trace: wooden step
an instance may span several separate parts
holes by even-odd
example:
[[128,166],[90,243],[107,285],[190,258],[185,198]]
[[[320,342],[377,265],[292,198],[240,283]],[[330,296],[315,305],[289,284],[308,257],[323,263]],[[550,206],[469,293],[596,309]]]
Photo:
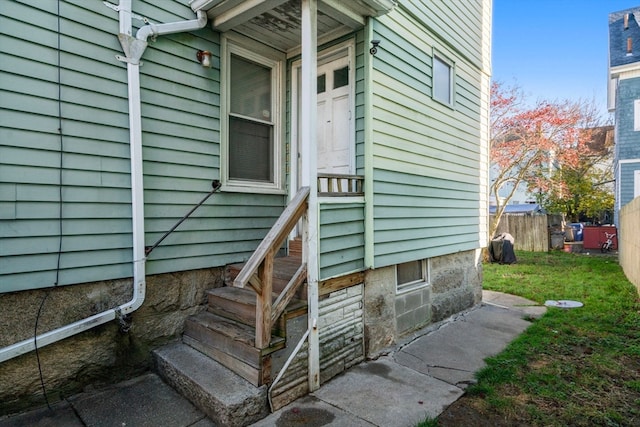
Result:
[[262,349],[255,348],[255,329],[251,327],[227,318],[205,311],[197,315],[189,317],[185,323],[185,331],[183,337],[183,341],[222,364],[255,385],[259,386],[270,380],[270,361],[269,354],[285,346],[285,340],[280,337],[273,337],[269,347]]
[[[211,289],[207,291],[208,301],[207,311],[219,316],[239,322],[250,327],[254,327],[256,322],[256,293],[252,290],[225,286],[225,287]],[[306,300],[293,299],[289,303],[284,312],[281,321],[276,322],[273,329],[272,334],[278,336],[284,337],[286,333],[286,317],[293,317],[306,314]],[[277,294],[273,292],[273,301],[277,299]]]
[[[251,289],[238,288],[225,286],[223,287],[211,289],[207,291],[208,305],[207,310],[212,313],[226,318],[234,320],[248,326],[254,327],[256,322],[256,293]],[[277,299],[277,294],[273,293],[272,300]]]
[[289,241],[289,256],[293,256],[301,258],[302,256],[302,239],[300,238],[296,238]]
[[[272,289],[274,293],[280,293],[286,286],[301,265],[301,258],[296,256],[290,256],[286,257],[279,257],[274,259],[273,276],[273,280]],[[235,264],[226,265],[225,272],[225,284],[229,287],[233,287],[233,282],[245,264],[243,263],[239,263]],[[306,300],[307,296],[307,287],[303,284],[298,290],[295,296],[299,299]]]

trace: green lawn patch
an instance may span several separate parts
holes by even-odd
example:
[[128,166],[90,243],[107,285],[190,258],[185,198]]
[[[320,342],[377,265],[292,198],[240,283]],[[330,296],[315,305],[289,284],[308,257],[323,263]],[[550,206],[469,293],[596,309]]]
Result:
[[484,288],[521,296],[542,304],[547,300],[575,300],[585,304],[580,308],[566,309],[550,307],[545,315],[536,321],[500,354],[487,360],[487,366],[477,374],[478,383],[467,390],[473,405],[488,417],[512,421],[515,425],[574,426],[640,426],[640,304],[636,288],[628,282],[615,258],[608,256],[592,256],[560,252],[542,253],[517,252],[518,263],[512,265],[484,264]]

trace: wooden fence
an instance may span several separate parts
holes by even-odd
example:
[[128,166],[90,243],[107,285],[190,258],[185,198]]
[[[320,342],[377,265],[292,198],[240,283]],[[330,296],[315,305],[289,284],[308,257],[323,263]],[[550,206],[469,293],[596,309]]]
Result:
[[[547,252],[549,248],[548,220],[546,215],[530,215],[504,214],[501,218],[500,222],[497,228],[496,235],[505,232],[511,234],[514,238],[514,249],[519,250],[541,252]],[[493,221],[493,214],[489,220]]]
[[640,197],[636,197],[635,199],[623,207],[620,212],[620,224],[618,240],[619,246],[619,261],[629,281],[635,285],[640,295],[640,260]]

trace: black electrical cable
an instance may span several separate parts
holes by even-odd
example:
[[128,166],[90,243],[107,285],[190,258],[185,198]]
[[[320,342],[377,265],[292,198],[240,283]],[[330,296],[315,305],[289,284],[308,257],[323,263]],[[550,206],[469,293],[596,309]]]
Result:
[[42,391],[44,396],[47,407],[52,410],[46,391],[43,376],[42,367],[39,355],[39,352],[37,344],[37,334],[38,324],[41,312],[45,302],[51,290],[47,290],[44,296],[41,301],[37,314],[36,319],[34,330],[34,342],[36,357],[38,365],[39,375]]
[[[58,121],[59,147],[60,156],[59,157],[59,183],[58,187],[59,207],[58,217],[59,227],[59,241],[57,255],[55,282],[52,287],[58,287],[59,281],[62,249],[63,231],[63,187],[62,183],[63,177],[63,161],[64,145],[62,127],[61,75],[61,27],[60,0],[57,0],[57,81],[58,91],[57,95],[58,107]],[[47,299],[51,291],[51,287],[45,292],[38,309],[34,329],[34,345],[38,367],[40,383],[47,407],[52,410],[46,391],[37,341],[38,331],[38,326],[42,310]]]

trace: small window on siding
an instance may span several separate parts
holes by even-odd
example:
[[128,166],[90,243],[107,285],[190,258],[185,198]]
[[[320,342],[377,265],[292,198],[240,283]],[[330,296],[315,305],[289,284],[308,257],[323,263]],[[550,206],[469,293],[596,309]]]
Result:
[[432,95],[434,99],[449,106],[453,106],[454,100],[454,68],[452,63],[443,57],[437,54],[434,54],[433,59],[433,66],[432,75],[433,82]]
[[428,260],[424,259],[398,264],[396,266],[396,273],[397,293],[405,292],[411,290],[428,285],[429,283],[429,266]]
[[634,100],[634,113],[633,111],[634,119],[634,131],[640,131],[640,100],[636,99],[638,100]]

